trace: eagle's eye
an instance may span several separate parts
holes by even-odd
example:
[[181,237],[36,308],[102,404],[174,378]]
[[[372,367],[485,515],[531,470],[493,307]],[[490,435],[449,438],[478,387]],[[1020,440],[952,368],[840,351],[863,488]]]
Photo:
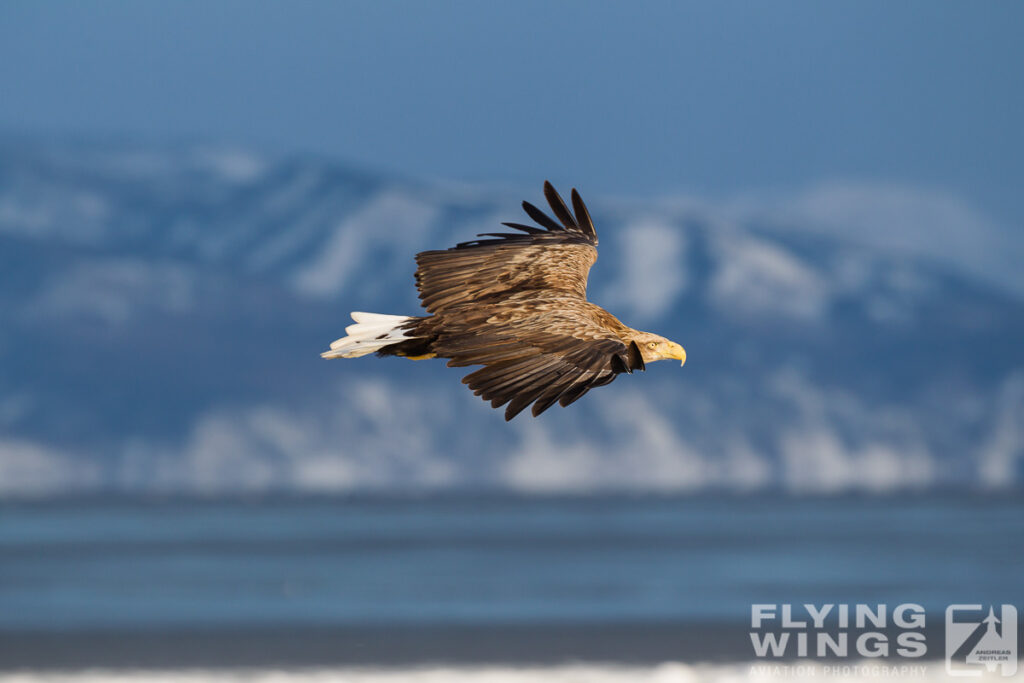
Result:
[[657,348],[657,342],[651,341],[653,342],[648,342],[647,347],[652,350]]

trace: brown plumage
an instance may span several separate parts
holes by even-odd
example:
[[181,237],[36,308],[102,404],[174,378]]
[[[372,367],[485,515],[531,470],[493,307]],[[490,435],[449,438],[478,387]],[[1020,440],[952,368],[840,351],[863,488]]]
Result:
[[353,312],[356,324],[346,328],[347,336],[334,342],[323,357],[355,357],[373,353],[419,359],[437,357],[449,359],[448,367],[483,366],[465,377],[462,382],[496,408],[507,403],[505,417],[508,421],[531,404],[534,417],[556,403],[567,406],[591,389],[611,382],[620,374],[645,369],[645,363],[665,359],[685,360],[685,352],[680,345],[658,336],[629,328],[603,309],[585,300],[588,271],[597,259],[597,236],[587,208],[574,188],[571,193],[572,212],[548,181],[543,190],[556,220],[524,200],[523,208],[537,226],[504,222],[518,233],[485,233],[447,250],[418,253],[416,279],[420,301],[430,316],[410,318]]

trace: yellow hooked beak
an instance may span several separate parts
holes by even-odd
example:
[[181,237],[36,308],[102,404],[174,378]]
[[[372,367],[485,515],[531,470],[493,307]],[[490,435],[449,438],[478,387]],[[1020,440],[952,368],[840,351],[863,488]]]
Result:
[[678,344],[670,342],[668,358],[677,359],[681,361],[681,366],[685,365],[686,359],[686,352],[684,348]]

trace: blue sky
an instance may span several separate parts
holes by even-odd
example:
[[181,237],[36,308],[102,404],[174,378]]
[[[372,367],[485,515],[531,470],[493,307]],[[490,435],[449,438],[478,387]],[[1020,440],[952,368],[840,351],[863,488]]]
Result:
[[792,188],[839,179],[924,186],[961,195],[1006,226],[1024,222],[1024,86],[1024,4],[1007,2],[927,2],[620,3],[328,2],[5,2],[0,5],[0,134],[224,141],[284,152],[308,152],[417,176],[533,185],[544,176],[593,192],[628,194],[687,192],[714,195]]

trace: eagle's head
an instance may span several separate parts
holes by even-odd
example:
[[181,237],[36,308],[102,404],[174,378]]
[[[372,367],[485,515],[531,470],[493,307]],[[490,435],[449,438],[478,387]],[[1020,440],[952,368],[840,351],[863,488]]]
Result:
[[648,363],[656,361],[672,359],[681,361],[681,365],[685,364],[686,358],[686,352],[682,346],[663,337],[651,333],[639,332],[633,336],[632,341],[636,342],[641,352],[644,362]]

